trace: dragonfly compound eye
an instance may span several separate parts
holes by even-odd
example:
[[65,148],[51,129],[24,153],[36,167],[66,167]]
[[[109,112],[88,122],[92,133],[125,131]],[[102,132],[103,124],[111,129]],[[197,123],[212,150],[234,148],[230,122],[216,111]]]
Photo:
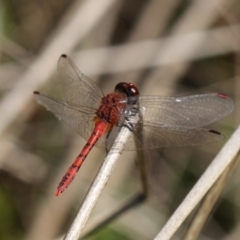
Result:
[[115,92],[118,92],[126,94],[126,91],[128,83],[125,82],[122,82],[118,83],[115,87]]
[[124,93],[128,98],[128,103],[131,104],[136,104],[137,100],[138,100],[139,92],[138,88],[132,83],[121,82],[119,83],[115,86],[115,92],[117,92]]

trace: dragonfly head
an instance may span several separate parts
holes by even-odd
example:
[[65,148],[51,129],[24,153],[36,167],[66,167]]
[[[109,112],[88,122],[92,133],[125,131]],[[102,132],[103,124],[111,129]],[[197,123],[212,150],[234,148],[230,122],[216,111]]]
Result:
[[122,93],[126,95],[127,98],[128,96],[128,104],[129,104],[133,105],[137,103],[139,94],[139,91],[137,87],[132,83],[121,82],[119,83],[115,86],[115,92],[117,92]]

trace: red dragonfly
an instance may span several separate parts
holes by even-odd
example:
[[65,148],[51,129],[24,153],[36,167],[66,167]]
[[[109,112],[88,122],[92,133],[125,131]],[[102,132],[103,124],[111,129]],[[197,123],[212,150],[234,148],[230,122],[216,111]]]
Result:
[[[116,85],[113,93],[104,95],[95,82],[80,72],[74,63],[67,55],[64,54],[59,57],[58,65],[59,81],[65,100],[60,100],[41,94],[37,90],[34,94],[36,101],[50,111],[80,134],[87,142],[60,182],[56,192],[56,196],[60,195],[70,184],[93,146],[104,147],[109,150],[113,144],[116,135],[121,127],[127,127],[132,132],[125,145],[124,150],[151,149],[172,146],[180,146],[206,144],[218,141],[223,139],[223,135],[217,131],[201,128],[215,121],[230,113],[234,109],[233,101],[226,95],[219,93],[204,94],[180,97],[140,96],[137,87],[132,83],[121,82]],[[132,116],[138,117],[137,123],[130,120]]]

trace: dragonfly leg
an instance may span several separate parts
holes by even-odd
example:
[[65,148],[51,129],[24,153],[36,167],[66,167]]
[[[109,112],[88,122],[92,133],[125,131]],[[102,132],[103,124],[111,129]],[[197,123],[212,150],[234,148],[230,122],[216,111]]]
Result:
[[121,126],[128,128],[129,131],[133,132],[135,128],[134,124],[130,121],[128,117],[125,117],[125,121],[126,120],[124,124]]

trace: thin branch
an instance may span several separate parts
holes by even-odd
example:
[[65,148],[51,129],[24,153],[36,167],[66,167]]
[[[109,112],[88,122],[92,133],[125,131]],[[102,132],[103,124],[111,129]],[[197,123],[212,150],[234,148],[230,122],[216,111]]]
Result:
[[228,180],[234,169],[239,161],[239,156],[238,156],[231,162],[227,168],[222,174],[214,185],[207,194],[197,212],[184,238],[182,239],[187,240],[193,240],[198,239],[198,236],[211,212],[223,189],[228,181]]
[[189,193],[181,204],[173,214],[163,228],[160,233],[156,236],[155,240],[166,240],[171,238],[171,237],[176,231],[182,223],[191,212],[196,206],[206,193],[212,186],[223,172],[234,159],[239,152],[240,146],[240,125],[232,136],[218,154],[202,176]]
[[[189,2],[189,6],[173,27],[171,33],[172,36],[179,37],[183,36],[194,31],[198,31],[203,29],[210,28],[219,16],[219,14],[216,10],[216,6],[226,7],[234,3],[233,1],[225,0],[218,0],[220,1],[212,0],[197,0]],[[178,57],[176,56],[176,50],[178,50],[177,55],[186,55],[186,59],[180,62],[176,61],[174,65],[168,66],[163,67],[152,72],[148,76],[148,83],[150,82],[154,84],[160,79],[164,79],[164,81],[169,87],[171,90],[174,83],[181,78],[187,70],[190,64],[190,59],[187,58],[190,56],[195,56],[196,51],[201,54],[200,46],[207,46],[206,40],[203,35],[198,37],[194,36],[196,37],[195,41],[192,41],[190,45],[185,45],[185,42],[178,43],[179,48],[170,48],[171,42],[168,42],[160,53],[155,57],[156,63],[160,59],[169,60],[174,55],[178,60]],[[151,81],[155,79],[155,81]]]
[[[106,47],[87,50],[82,50],[77,53],[74,53],[77,65],[81,66],[81,70],[89,75],[95,75],[109,73],[114,73],[118,72],[151,67],[165,66],[173,64],[205,58],[233,52],[236,52],[236,48],[233,43],[235,37],[232,33],[232,27],[240,32],[240,24],[230,26],[217,28],[210,30],[197,31],[185,34],[157,39],[141,41],[136,43],[132,43],[124,44],[112,47]],[[106,59],[111,59],[107,65],[106,63]],[[168,52],[168,54],[161,55],[164,52]]]
[[[78,0],[67,17],[67,22],[62,23],[51,40],[48,43],[44,49],[26,72],[18,81],[16,85],[2,100],[0,106],[1,117],[0,132],[1,136],[6,129],[19,115],[23,111],[27,104],[32,98],[31,92],[39,88],[43,84],[45,83],[56,68],[55,63],[60,54],[64,52],[66,53],[72,50],[74,46],[88,34],[98,23],[98,22],[109,9],[116,1],[114,0],[105,0],[101,1],[91,0],[87,1],[84,1],[80,8]],[[81,31],[78,30],[80,25],[81,27]]]
[[92,211],[97,201],[113,170],[122,152],[124,147],[124,143],[126,142],[128,138],[131,133],[126,127],[122,127],[117,137],[113,146],[106,157],[101,168],[100,169],[85,198],[82,205],[77,214],[73,222],[64,239],[67,240],[75,240],[79,238]]
[[32,57],[31,53],[26,50],[18,44],[9,38],[8,38],[5,36],[1,35],[0,38],[0,44],[1,42],[0,48],[0,52],[6,53],[6,54],[14,59],[18,62],[25,66],[29,65],[30,61],[30,60]]
[[146,198],[145,194],[141,193],[138,193],[130,199],[116,207],[116,208],[109,211],[105,216],[101,216],[101,218],[94,222],[92,226],[88,232],[82,236],[83,239],[88,237],[96,232],[112,221],[119,217],[124,213],[132,208],[137,206],[141,203],[143,203]]

